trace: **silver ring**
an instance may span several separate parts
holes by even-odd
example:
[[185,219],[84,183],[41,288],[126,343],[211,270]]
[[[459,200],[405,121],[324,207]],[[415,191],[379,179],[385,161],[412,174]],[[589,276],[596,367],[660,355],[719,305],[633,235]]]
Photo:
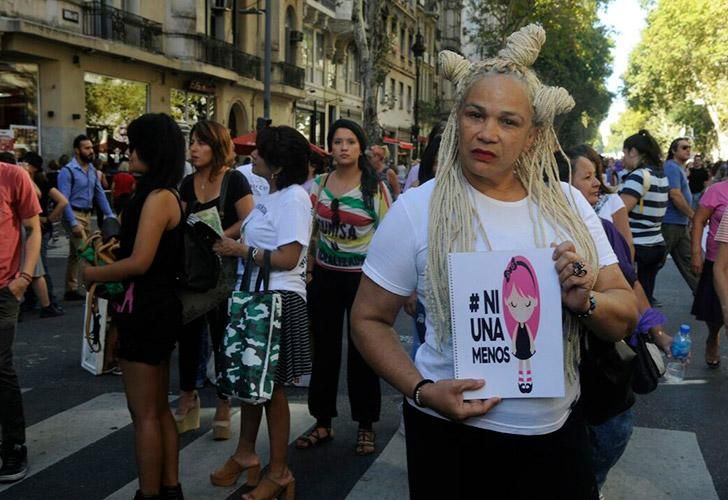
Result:
[[579,261],[576,261],[572,263],[573,269],[572,274],[577,277],[582,277],[586,275],[587,273],[587,269],[585,268],[585,264]]

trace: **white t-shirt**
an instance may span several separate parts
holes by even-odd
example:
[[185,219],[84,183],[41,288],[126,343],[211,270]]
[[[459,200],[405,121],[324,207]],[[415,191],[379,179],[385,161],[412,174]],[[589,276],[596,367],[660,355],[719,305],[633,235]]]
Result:
[[268,181],[264,178],[252,172],[253,167],[251,163],[237,167],[238,171],[245,175],[251,188],[255,200],[268,194],[270,187]]
[[[283,189],[256,199],[256,206],[243,222],[241,229],[241,239],[248,245],[263,250],[275,250],[284,245],[297,242],[303,246],[296,266],[289,271],[271,270],[269,290],[290,291],[297,293],[306,300],[306,271],[307,249],[311,237],[312,225],[312,207],[309,195],[300,185],[292,185]],[[245,258],[240,258],[238,271],[239,275],[238,288],[244,270]],[[251,275],[251,290],[255,285],[257,269]]]
[[[435,181],[405,192],[392,207],[375,234],[362,271],[378,285],[392,293],[407,297],[416,290],[418,298],[425,305],[425,266],[427,258],[428,224],[429,205]],[[569,416],[571,403],[577,398],[580,389],[578,379],[570,383],[565,376],[565,398],[506,399],[484,416],[468,419],[465,424],[504,433],[533,435],[550,433],[560,428]],[[470,191],[476,203],[479,215],[494,250],[515,250],[537,247],[529,212],[529,198],[514,202],[502,202],[483,195],[471,187]],[[452,343],[450,338],[440,351],[436,342],[433,323],[427,314],[425,343],[417,351],[415,364],[423,377],[435,380],[454,378]],[[600,266],[606,266],[617,262],[598,216],[579,191],[565,183],[560,184],[591,232],[598,252]],[[554,227],[544,221],[546,241],[559,243]],[[475,251],[487,251],[486,245],[476,230]],[[429,409],[421,409],[434,416],[440,416]]]
[[604,201],[600,200],[595,207],[597,210],[597,214],[603,219],[613,222],[613,214],[625,207],[625,205],[620,196],[616,193],[611,193],[604,195]]

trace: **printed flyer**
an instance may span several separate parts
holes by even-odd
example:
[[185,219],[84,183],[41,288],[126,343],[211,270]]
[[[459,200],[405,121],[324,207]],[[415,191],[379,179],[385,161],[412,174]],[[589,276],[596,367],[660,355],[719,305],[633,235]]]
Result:
[[458,253],[451,253],[448,258],[455,369],[455,379],[472,378],[485,379],[486,385],[481,390],[465,392],[466,400],[492,397],[515,398],[564,397],[563,341],[561,293],[557,275],[552,258],[553,248],[509,251]]

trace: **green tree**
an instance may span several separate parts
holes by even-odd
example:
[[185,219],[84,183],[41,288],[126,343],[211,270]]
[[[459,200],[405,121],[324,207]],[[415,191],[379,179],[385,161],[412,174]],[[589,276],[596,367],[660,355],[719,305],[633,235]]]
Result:
[[[728,153],[728,49],[728,33],[723,16],[728,9],[728,0],[661,0],[650,3],[653,7],[647,18],[647,24],[640,42],[630,55],[630,63],[624,79],[626,96],[631,107],[646,111],[665,109],[674,120],[704,135],[695,141],[708,145],[717,140],[723,153]],[[714,130],[704,130],[700,121],[704,119],[706,111]]]
[[466,5],[475,28],[469,34],[470,41],[476,44],[482,57],[493,55],[502,47],[508,35],[519,28],[530,23],[540,23],[547,33],[546,42],[535,65],[535,69],[545,83],[565,87],[575,99],[576,106],[569,114],[559,120],[556,124],[562,146],[567,147],[586,142],[592,142],[597,136],[599,123],[606,117],[612,97],[606,86],[605,80],[611,73],[611,41],[608,30],[598,22],[598,8],[607,2],[603,0],[467,0]]

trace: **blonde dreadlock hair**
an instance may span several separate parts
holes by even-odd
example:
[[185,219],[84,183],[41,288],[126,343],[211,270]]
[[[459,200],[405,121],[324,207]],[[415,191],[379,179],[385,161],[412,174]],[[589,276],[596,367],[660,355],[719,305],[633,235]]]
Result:
[[[453,52],[443,51],[440,55],[442,71],[456,86],[456,105],[449,115],[439,151],[435,185],[431,200],[428,225],[427,292],[426,300],[435,328],[438,347],[442,348],[451,335],[451,308],[448,290],[447,255],[452,252],[473,252],[476,235],[474,221],[477,213],[468,193],[468,182],[463,173],[459,157],[459,132],[458,117],[470,88],[485,76],[495,74],[512,75],[523,83],[533,108],[536,136],[531,147],[521,153],[514,165],[514,173],[523,185],[532,201],[528,206],[538,247],[547,247],[551,242],[546,240],[544,221],[556,228],[558,238],[573,240],[579,253],[593,269],[598,269],[597,252],[586,225],[570,205],[560,185],[557,165],[553,153],[555,149],[561,150],[553,126],[554,116],[573,109],[574,101],[564,88],[544,86],[530,67],[535,61],[545,40],[545,31],[538,25],[529,25],[514,33],[507,40],[506,46],[495,57],[473,64]],[[565,362],[566,373],[570,380],[575,380],[579,354],[579,322],[568,311],[564,316],[564,327],[567,343]]]

